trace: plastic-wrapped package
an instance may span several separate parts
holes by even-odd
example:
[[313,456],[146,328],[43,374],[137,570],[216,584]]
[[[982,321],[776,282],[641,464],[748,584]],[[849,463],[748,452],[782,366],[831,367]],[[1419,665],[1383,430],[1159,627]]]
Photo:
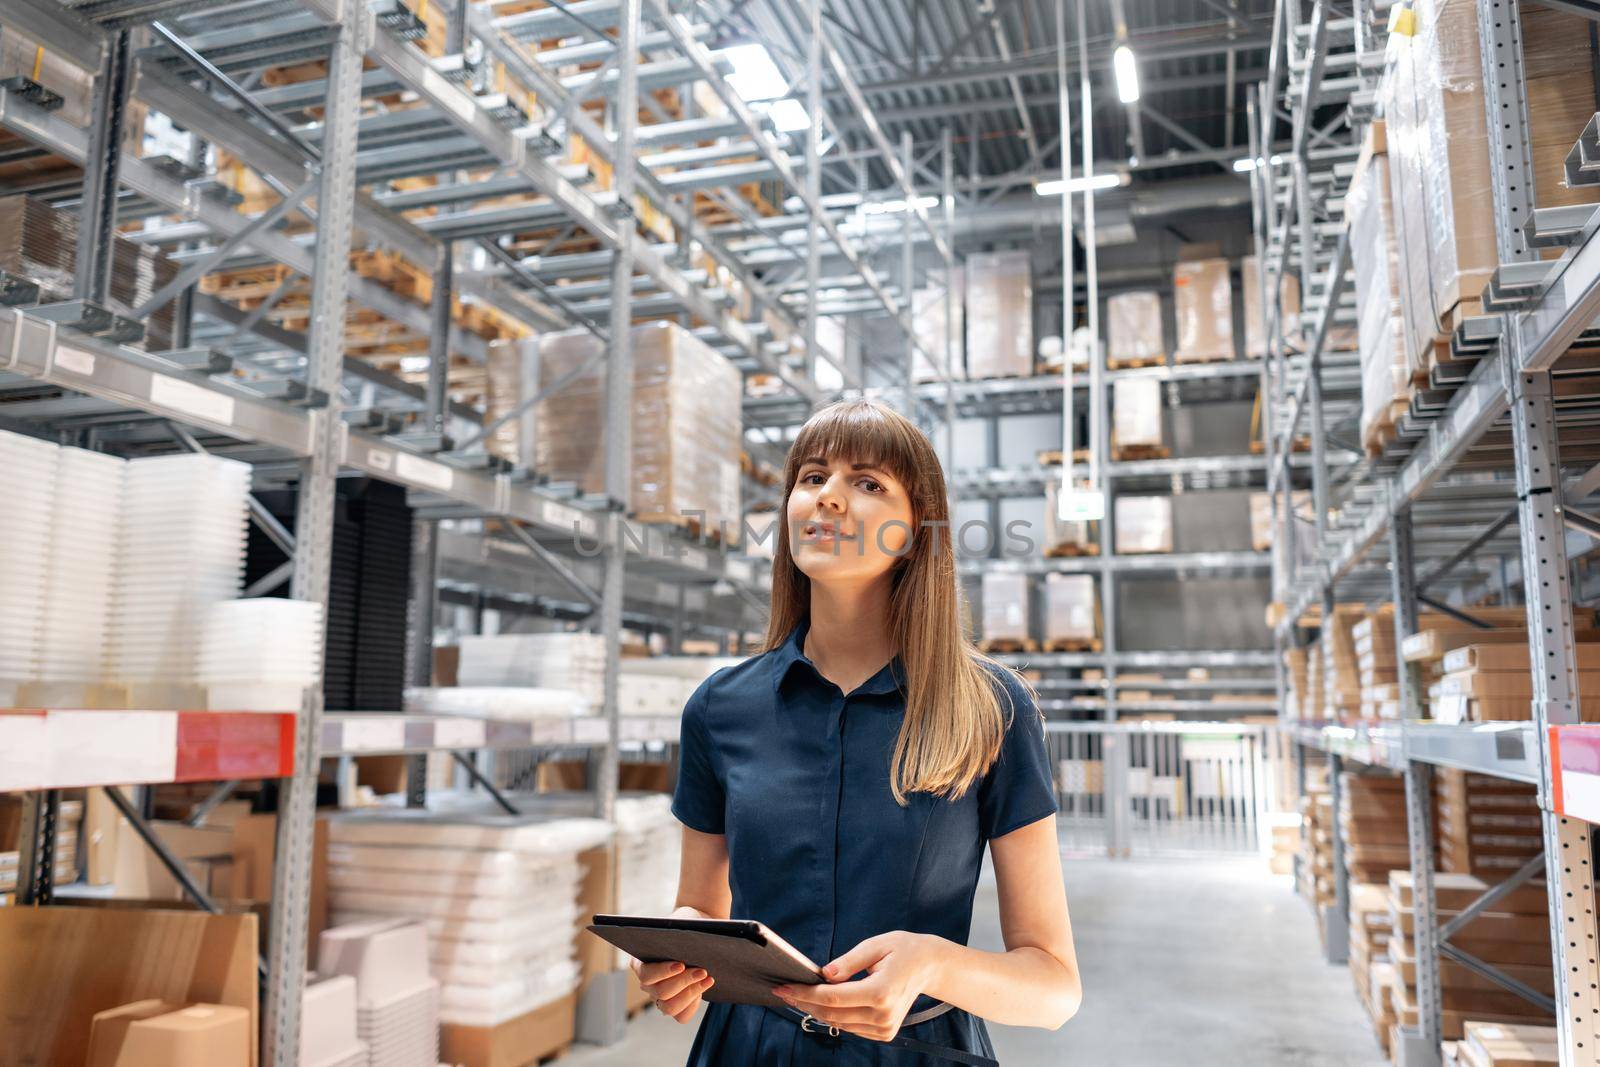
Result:
[[[705,530],[724,529],[730,542],[737,538],[740,516],[741,377],[732,363],[674,323],[653,322],[633,328],[634,375],[631,426],[631,510],[639,517],[674,521],[697,519]],[[535,404],[535,468],[555,480],[576,482],[583,492],[599,493],[604,491],[605,363],[603,357],[563,388]],[[546,390],[603,351],[599,340],[584,330],[542,336],[539,354],[539,387]]]
[[1093,641],[1099,637],[1100,620],[1094,575],[1053,573],[1046,576],[1044,633],[1046,641]]
[[1107,361],[1110,366],[1139,365],[1154,362],[1164,362],[1165,354],[1160,296],[1157,292],[1140,290],[1119,293],[1108,298],[1105,304],[1107,324]]
[[1361,437],[1369,452],[1377,454],[1391,435],[1397,418],[1409,403],[1411,371],[1406,359],[1398,284],[1399,256],[1395,238],[1387,155],[1382,151],[1381,125],[1370,138],[1346,193],[1346,213],[1349,229],[1358,323],[1358,339],[1362,377]]
[[1172,501],[1170,496],[1118,496],[1114,506],[1114,535],[1116,552],[1121,554],[1171,553],[1173,549]]
[[1234,359],[1232,291],[1229,261],[1225,259],[1210,258],[1181,261],[1176,265],[1174,276],[1177,340],[1176,362],[1207,362]]
[[1155,378],[1125,378],[1114,382],[1111,439],[1113,448],[1122,449],[1133,447],[1159,448],[1163,443],[1163,412],[1161,392],[1161,381]]
[[[485,415],[487,422],[492,423],[511,414],[526,398],[536,394],[539,386],[538,358],[540,343],[538,339],[494,340],[487,347],[488,398]],[[535,408],[530,407],[497,428],[485,441],[489,452],[521,468],[529,468],[534,464]]]
[[[1476,5],[1470,0],[1418,0],[1415,36],[1390,35],[1382,104],[1388,121],[1389,165],[1400,256],[1408,357],[1414,374],[1427,371],[1435,341],[1443,339],[1461,299],[1476,300],[1498,261],[1495,233]],[[1566,188],[1561,163],[1595,106],[1595,75],[1587,22],[1580,17],[1529,5],[1523,13],[1530,147],[1536,203],[1542,207],[1600,201],[1600,190]]]
[[1019,572],[986,571],[982,577],[981,591],[982,607],[982,633],[985,640],[1025,641],[1029,639],[1030,606],[1029,599],[1029,577]]
[[1017,252],[973,254],[966,259],[967,303],[967,370],[971,379],[1032,375],[1033,367],[1031,264],[1029,253]]
[[1059,479],[1051,478],[1046,485],[1045,534],[1042,547],[1046,556],[1088,555],[1096,552],[1099,541],[1098,523],[1093,521],[1063,520],[1059,518],[1058,505],[1060,490]]
[[[913,330],[919,347],[913,351],[913,380],[920,382],[941,381],[946,349],[945,316],[945,290],[941,287],[930,287],[913,291],[911,311]],[[959,290],[951,295],[954,324],[949,340],[949,374],[954,379],[965,379],[966,373],[962,352],[963,312]],[[924,354],[924,349],[934,357],[932,363]]]
[[[61,210],[31,196],[0,197],[0,270],[34,281],[41,287],[43,302],[69,299],[74,284],[78,215],[74,212]],[[108,305],[115,311],[128,315],[179,273],[177,264],[158,249],[114,234]],[[146,318],[146,335],[140,346],[149,352],[171,348],[174,322],[174,304],[170,302]]]
[[[1256,256],[1250,255],[1241,259],[1241,279],[1245,336],[1243,356],[1247,359],[1263,359],[1268,355],[1268,341],[1266,315],[1262,302],[1262,291],[1259,262]],[[1296,333],[1300,304],[1300,289],[1298,275],[1286,271],[1279,279],[1279,298],[1282,314],[1280,321],[1283,334],[1288,335]]]

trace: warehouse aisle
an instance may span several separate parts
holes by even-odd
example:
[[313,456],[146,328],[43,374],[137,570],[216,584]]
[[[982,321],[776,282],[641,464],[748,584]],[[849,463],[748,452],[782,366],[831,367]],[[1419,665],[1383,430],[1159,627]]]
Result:
[[[1236,1067],[1240,1062],[1309,1067],[1377,1067],[1386,1063],[1351,987],[1347,969],[1323,964],[1311,914],[1284,878],[1273,878],[1256,860],[1144,860],[1125,862],[1070,858],[1065,870],[1087,1000],[1078,1016],[1059,1032],[994,1027],[993,1032],[1002,1067],[1056,1067],[1073,1064],[1122,1067]],[[681,1064],[695,1032],[651,1011],[630,1025],[627,1040],[612,1049],[586,1049],[565,1061],[576,1067],[637,1067]],[[1001,947],[994,884],[987,870],[975,908],[973,944],[993,948]]]

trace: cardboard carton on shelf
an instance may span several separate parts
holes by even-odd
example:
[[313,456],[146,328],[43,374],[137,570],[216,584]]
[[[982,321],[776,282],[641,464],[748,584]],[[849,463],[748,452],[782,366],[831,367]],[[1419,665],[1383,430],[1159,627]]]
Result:
[[1033,297],[1029,252],[974,253],[966,259],[967,304],[966,309],[967,371],[970,378],[1027,377],[1033,373],[1033,351],[1032,325]]
[[[1262,301],[1262,285],[1258,258],[1252,254],[1241,259],[1241,286],[1245,335],[1243,356],[1247,359],[1265,359],[1268,343],[1266,316]],[[1300,312],[1300,291],[1298,274],[1287,271],[1280,278],[1280,305],[1282,309],[1281,322],[1285,333],[1291,332]]]
[[1235,357],[1231,271],[1230,261],[1220,258],[1180,259],[1174,270],[1175,303],[1177,326],[1177,347],[1173,360],[1179,363],[1225,361]]
[[1141,290],[1119,293],[1106,298],[1106,351],[1107,365],[1112,368],[1145,366],[1165,363],[1165,353],[1161,301],[1156,291]]
[[1114,531],[1116,551],[1120,554],[1169,553],[1173,551],[1172,501],[1170,496],[1117,496],[1114,505]]

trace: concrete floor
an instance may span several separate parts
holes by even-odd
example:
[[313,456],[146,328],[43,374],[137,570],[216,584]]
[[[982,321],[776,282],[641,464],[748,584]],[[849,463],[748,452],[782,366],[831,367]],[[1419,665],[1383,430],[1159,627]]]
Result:
[[[1208,859],[1111,861],[1101,858],[1068,858],[1065,870],[1086,1001],[1077,1016],[1057,1032],[990,1026],[1001,1064],[1010,1067],[1074,1064],[1125,1067],[1238,1067],[1243,1063],[1303,1067],[1378,1067],[1386,1063],[1344,969],[1323,963],[1311,913],[1284,877],[1271,876],[1260,860]],[[634,1067],[682,1064],[696,1028],[647,1010],[631,1023],[624,1043],[605,1049],[585,1047],[561,1062],[577,1067]],[[972,945],[1001,949],[993,876],[986,872],[976,903]]]

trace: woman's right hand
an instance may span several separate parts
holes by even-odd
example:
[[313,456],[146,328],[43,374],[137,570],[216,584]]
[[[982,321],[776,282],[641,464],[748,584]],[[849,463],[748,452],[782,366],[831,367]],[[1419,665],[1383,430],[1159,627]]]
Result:
[[702,968],[687,968],[684,963],[674,961],[649,963],[633,960],[631,965],[643,989],[661,1011],[681,1023],[690,1023],[701,1002],[703,993],[714,985],[714,980]]

